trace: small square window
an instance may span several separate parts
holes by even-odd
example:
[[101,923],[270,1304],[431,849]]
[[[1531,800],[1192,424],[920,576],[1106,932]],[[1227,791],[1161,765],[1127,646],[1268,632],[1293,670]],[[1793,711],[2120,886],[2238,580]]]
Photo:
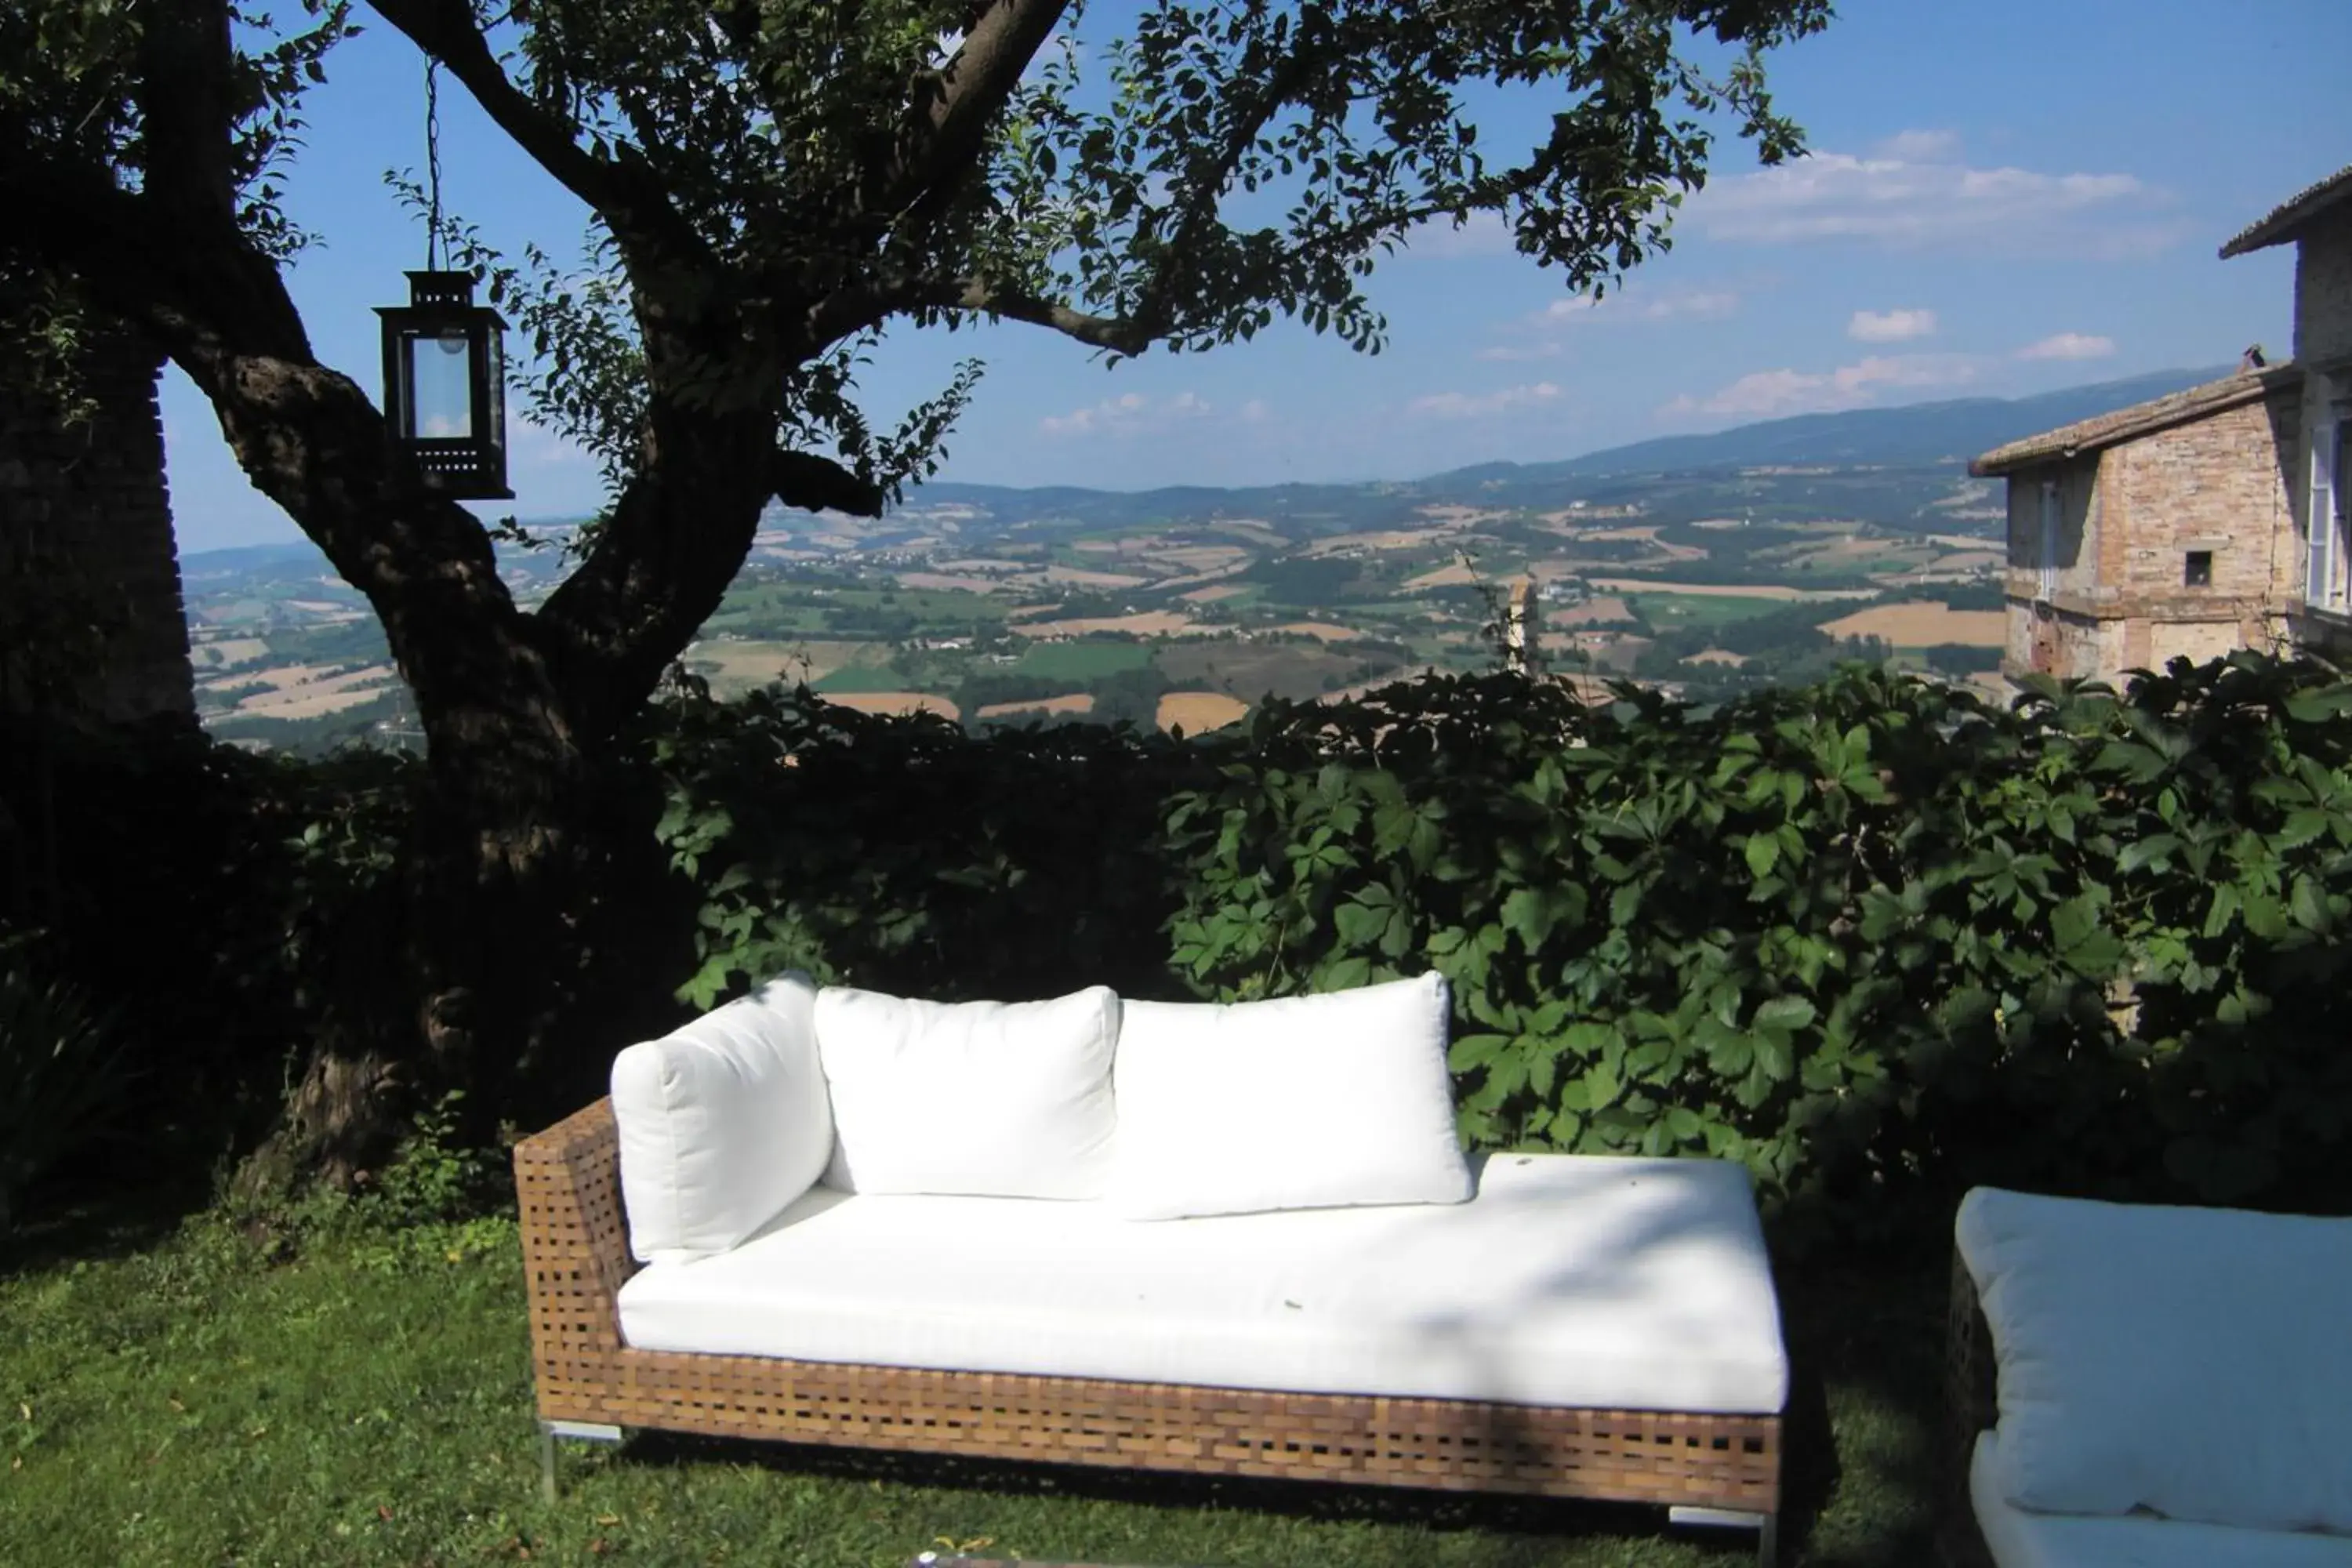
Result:
[[2186,552],[2184,562],[2183,584],[2189,587],[2210,587],[2212,581],[2213,552],[2209,550]]

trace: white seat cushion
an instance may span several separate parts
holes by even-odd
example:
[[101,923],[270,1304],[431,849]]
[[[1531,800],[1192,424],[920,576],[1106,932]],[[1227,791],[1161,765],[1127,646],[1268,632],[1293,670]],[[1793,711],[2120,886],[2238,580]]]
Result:
[[1780,1410],[1787,1381],[1775,1297],[1747,1173],[1727,1162],[1497,1154],[1486,1161],[1476,1199],[1465,1205],[1284,1212],[1135,1226],[1099,1204],[845,1194],[817,1187],[743,1247],[719,1258],[642,1270],[618,1294],[622,1333],[636,1348],[1264,1390],[1475,1399],[1550,1405],[1759,1414]]
[[1997,1477],[2001,1465],[1998,1432],[1980,1434],[1970,1467],[1969,1491],[1976,1516],[1996,1568],[2352,1568],[2352,1539],[2338,1535],[2261,1531],[2139,1515],[2113,1516],[2036,1513],[2019,1509],[2003,1497]]
[[1996,1477],[2010,1503],[2043,1513],[2122,1515],[2140,1507],[2166,1516],[2265,1531],[2352,1530],[2352,1220],[2050,1198],[1980,1187],[1963,1199],[1956,1226],[1958,1249],[1979,1290],[1997,1357],[2000,1444]]
[[842,1191],[869,1194],[924,1194],[1080,1199],[1099,1196],[1108,1184],[1118,1115],[1110,1072],[1119,1031],[1120,1001],[1111,990],[1098,985],[1053,1000],[1018,1004],[929,1002],[829,986],[816,999],[814,1028],[834,1111],[835,1142],[824,1182]]
[[657,1039],[620,1051],[611,1068],[612,1106],[618,1133],[621,1184],[632,1250],[640,1260],[691,1258],[725,1251],[759,1229],[816,1181],[832,1152],[832,1120],[811,1022],[816,990],[804,975],[788,974]]
[[1129,1218],[1148,1219],[1346,1205],[1458,1203],[1469,1197],[1472,1184],[1459,1142],[1446,1059],[1450,1009],[1444,980],[1435,974],[1326,994],[1232,1005],[1126,1003],[1114,1075],[1122,1120],[1110,1194],[1113,1205]]

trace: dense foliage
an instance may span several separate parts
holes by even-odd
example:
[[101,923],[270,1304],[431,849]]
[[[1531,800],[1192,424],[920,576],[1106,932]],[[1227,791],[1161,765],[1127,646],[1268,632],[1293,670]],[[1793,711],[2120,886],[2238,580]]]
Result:
[[1453,981],[1463,1125],[1482,1146],[1723,1155],[1746,1161],[1790,1224],[1849,1233],[1897,1227],[1979,1180],[2138,1196],[2336,1205],[2352,1194],[2333,1147],[2352,1110],[2341,932],[2352,907],[2352,689],[2323,669],[2245,656],[2109,691],[2042,686],[2005,711],[1965,692],[1854,668],[1822,684],[1700,709],[1632,691],[1606,709],[1507,676],[1424,681],[1340,705],[1266,704],[1246,729],[1185,746],[1081,725],[971,739],[941,722],[870,720],[777,697],[681,715],[662,743],[671,850],[705,889],[696,1003],[788,963],[871,985],[1013,997],[1105,980],[1131,994],[1240,999],[1334,988],[1435,968]]
[[[419,768],[401,757],[352,751],[319,763],[249,753],[172,724],[105,731],[12,718],[0,730],[0,970],[28,1007],[13,1015],[32,1041],[30,999],[43,998],[44,1034],[91,1039],[58,1025],[73,997],[104,998],[106,1047],[85,1042],[80,1079],[106,1066],[105,1122],[126,1134],[109,1157],[115,1170],[199,1169],[253,1142],[273,1115],[308,1037],[340,1021],[374,1029],[397,1028],[401,1005],[391,963],[401,911],[388,876],[406,835]],[[37,1121],[61,1132],[59,1088],[13,1067],[0,1068],[0,1121]],[[54,1153],[68,1155],[75,1141],[58,1136]]]
[[[1854,667],[1819,685],[1700,708],[1628,689],[1604,708],[1512,676],[1425,679],[1343,704],[1266,703],[1245,726],[1185,742],[1125,726],[1063,724],[968,731],[937,719],[877,719],[778,689],[724,705],[688,689],[661,705],[635,742],[682,896],[633,903],[635,948],[604,947],[639,991],[634,1017],[709,1004],[785,967],[910,994],[1021,999],[1104,982],[1132,996],[1243,998],[1328,990],[1435,968],[1452,980],[1463,1129],[1480,1146],[1727,1155],[1749,1165],[1769,1202],[1798,1232],[1881,1233],[1923,1222],[1974,1181],[2119,1195],[2336,1207],[2352,1199],[2336,1146],[2352,1117],[2345,931],[2352,918],[2352,686],[2322,668],[2243,656],[2140,679],[2126,693],[2042,684],[2005,710],[1966,692]],[[362,753],[316,763],[250,756],[194,737],[50,737],[9,750],[0,786],[14,900],[0,918],[26,984],[119,999],[107,1066],[133,1076],[110,1097],[142,1138],[213,1158],[259,1131],[304,1036],[322,1026],[397,1027],[395,864],[413,825],[418,764]],[[0,1085],[0,1110],[22,1117],[41,1079]],[[584,1045],[565,1076],[582,1094],[603,1068]]]

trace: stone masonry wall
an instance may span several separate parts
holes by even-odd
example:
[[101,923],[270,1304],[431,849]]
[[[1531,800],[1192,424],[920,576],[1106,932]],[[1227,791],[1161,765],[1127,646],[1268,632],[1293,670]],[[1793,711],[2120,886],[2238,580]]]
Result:
[[[2137,613],[2187,618],[2236,618],[2214,614],[2218,605],[2256,601],[2294,591],[2301,568],[2286,479],[2298,443],[2299,390],[2290,386],[2272,397],[2161,431],[2108,450],[2101,465],[2109,536],[2101,583]],[[2192,551],[2211,555],[2210,586],[2191,588],[2184,582],[2186,557]]]
[[2340,206],[2300,237],[2297,245],[2294,351],[2296,361],[2308,368],[2352,357],[2352,206]]
[[[2008,670],[2116,680],[2131,668],[2159,668],[2175,655],[2200,660],[2274,640],[2272,628],[2299,589],[2302,560],[2287,478],[2298,458],[2299,390],[2289,383],[2261,401],[2155,432],[2094,455],[2019,472],[2011,480]],[[2061,484],[2057,587],[2048,605],[2038,604],[2041,488],[2051,478]],[[2186,571],[2190,552],[2210,555],[2210,583],[2191,587]]]
[[86,423],[69,422],[54,398],[0,382],[0,710],[44,711],[121,722],[163,714],[194,715],[193,676],[163,465],[163,445],[155,390],[162,358],[136,340],[110,334],[95,342],[81,369],[82,391],[97,406]]

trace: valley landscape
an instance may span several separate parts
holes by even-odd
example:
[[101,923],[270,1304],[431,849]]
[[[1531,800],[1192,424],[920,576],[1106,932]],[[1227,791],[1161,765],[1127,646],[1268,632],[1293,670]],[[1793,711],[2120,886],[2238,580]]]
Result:
[[[1818,676],[1841,658],[1863,658],[2000,688],[2003,500],[1998,486],[1967,477],[1967,458],[2000,442],[2189,385],[2214,373],[2186,370],[2010,401],[1984,399],[1788,419],[1541,464],[1489,464],[1412,481],[1123,492],[929,484],[880,520],[771,510],[744,570],[683,661],[722,697],[782,680],[867,711],[930,713],[970,725],[1085,719],[1199,732],[1235,721],[1268,695],[1298,701],[1339,698],[1419,673],[1491,667],[1496,596],[1522,576],[1537,584],[1546,666],[1566,679],[1631,679],[1696,699]],[[307,544],[192,553],[183,568],[203,717],[215,734],[250,744],[315,752],[348,742],[412,746],[422,740],[372,615]],[[561,580],[571,522],[537,527],[538,547],[502,546],[502,568],[526,605]]]

